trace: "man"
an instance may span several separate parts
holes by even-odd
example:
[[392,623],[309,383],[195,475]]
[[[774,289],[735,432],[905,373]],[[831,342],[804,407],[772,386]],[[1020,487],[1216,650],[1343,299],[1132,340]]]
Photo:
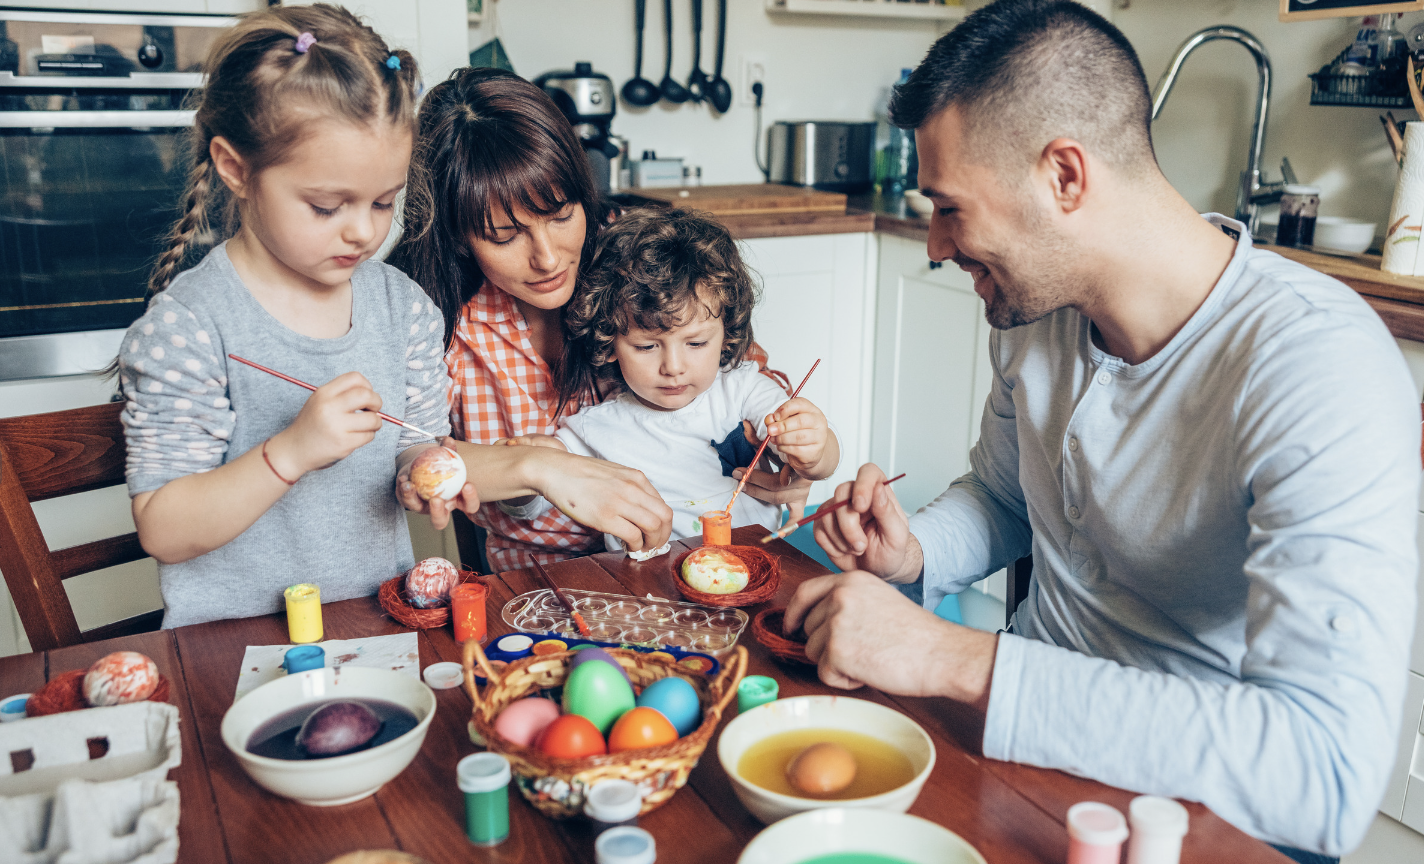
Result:
[[[985,755],[1068,771],[1128,789],[1201,801],[1230,822],[1308,862],[1356,847],[1374,816],[1391,765],[1401,711],[1416,581],[1415,514],[1419,484],[1419,401],[1395,344],[1376,315],[1345,285],[1252,246],[1243,226],[1222,216],[1199,217],[1162,177],[1151,148],[1147,83],[1131,46],[1113,25],[1073,2],[1001,0],[974,13],[937,43],[892,102],[895,123],[916,130],[921,190],[934,201],[928,254],[970,272],[987,307],[994,381],[969,471],[925,510],[908,520],[873,464],[836,493],[853,504],[817,524],[817,539],[844,573],[803,584],[787,613],[788,632],[803,626],[824,682],[849,688],[865,683],[898,694],[948,696],[983,710]],[[922,581],[927,608],[1032,550],[1033,584],[1008,633],[995,635],[957,627],[913,606],[888,584]]]

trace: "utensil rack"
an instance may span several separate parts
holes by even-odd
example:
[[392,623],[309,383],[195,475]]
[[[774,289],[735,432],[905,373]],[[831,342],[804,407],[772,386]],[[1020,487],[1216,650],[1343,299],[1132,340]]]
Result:
[[894,0],[765,0],[768,13],[809,14],[894,18],[943,20],[951,21],[962,19],[967,13],[962,5],[948,5],[940,0],[918,0],[914,3]]

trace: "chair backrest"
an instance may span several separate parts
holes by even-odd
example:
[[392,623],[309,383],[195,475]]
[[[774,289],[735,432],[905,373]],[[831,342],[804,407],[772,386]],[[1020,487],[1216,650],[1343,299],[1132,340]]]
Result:
[[51,552],[36,519],[31,503],[125,483],[125,441],[119,416],[124,404],[118,402],[71,410],[0,419],[0,566],[33,650],[45,650],[157,628],[162,619],[162,610],[84,632],[80,631],[62,581],[81,574],[148,557],[134,532]]

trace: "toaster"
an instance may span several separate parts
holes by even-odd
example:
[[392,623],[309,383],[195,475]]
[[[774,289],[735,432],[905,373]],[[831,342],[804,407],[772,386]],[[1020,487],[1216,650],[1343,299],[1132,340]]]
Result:
[[813,187],[822,190],[852,194],[870,191],[873,181],[873,154],[876,122],[814,121],[777,121],[768,130],[768,157],[771,182]]

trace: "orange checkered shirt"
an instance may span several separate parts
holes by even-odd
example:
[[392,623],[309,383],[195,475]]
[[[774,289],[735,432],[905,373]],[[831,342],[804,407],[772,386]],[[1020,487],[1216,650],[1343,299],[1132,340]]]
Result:
[[[485,284],[463,308],[445,358],[453,384],[451,424],[453,437],[473,443],[491,444],[498,439],[529,434],[554,434],[555,391],[550,368],[533,348],[525,318],[507,293]],[[602,550],[603,536],[552,507],[536,520],[518,520],[506,514],[493,503],[485,503],[474,520],[488,531],[486,554],[494,573],[529,567],[532,558],[546,564]],[[766,354],[754,343],[747,358],[756,361],[764,372],[786,388],[785,376],[766,368]]]

